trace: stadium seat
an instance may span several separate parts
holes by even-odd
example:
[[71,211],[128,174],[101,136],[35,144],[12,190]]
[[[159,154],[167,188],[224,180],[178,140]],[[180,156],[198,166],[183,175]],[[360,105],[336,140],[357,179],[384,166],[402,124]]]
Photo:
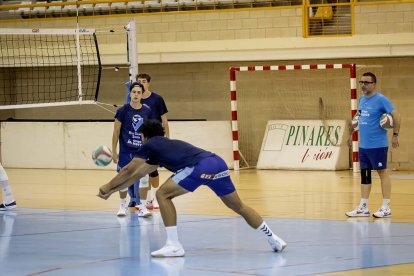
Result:
[[[47,14],[53,17],[57,17],[61,15],[62,13],[62,6],[49,6],[47,10],[46,9]],[[62,3],[62,1],[53,1],[53,3]]]
[[144,6],[145,10],[150,11],[148,12],[155,11],[160,11],[161,9],[161,2],[158,0],[149,0],[151,1],[146,1],[144,2]]
[[126,13],[127,5],[126,6],[125,2],[113,2],[110,7],[111,11],[111,13]]
[[81,4],[78,9],[79,9],[79,13],[83,14],[84,15],[90,15],[94,13],[94,5],[92,4]]
[[67,1],[65,2],[69,4],[64,6],[63,5],[62,12],[64,13],[68,15],[68,16],[72,16],[76,15],[76,10],[77,6],[76,5],[76,1],[74,0],[72,1]]
[[[36,16],[37,17],[45,17],[46,11],[48,7],[44,6],[40,6],[42,7],[33,7],[33,9],[31,11],[32,17]],[[37,1],[36,4],[47,4],[47,1]]]
[[197,3],[199,7],[199,8],[204,9],[214,9],[217,3],[216,0],[198,0]]
[[163,10],[171,11],[178,10],[179,4],[177,0],[164,0],[160,3],[162,3]]
[[110,10],[110,3],[98,3],[96,4],[95,5],[94,10],[94,14],[108,14]]
[[[21,7],[23,8],[18,8],[17,11],[23,19],[24,18],[28,18],[30,17],[30,13],[31,7]],[[23,5],[28,5],[32,4],[31,1],[24,1],[19,4]]]
[[223,8],[229,8],[234,7],[234,0],[217,0],[218,7]]
[[332,20],[333,16],[332,6],[321,6],[320,8],[319,6],[314,16],[312,17],[310,17],[310,19],[315,20]]
[[195,9],[197,6],[197,1],[195,0],[178,0],[178,2],[180,9],[184,10],[188,10]]
[[128,2],[127,4],[127,8],[130,12],[134,13],[143,12],[144,7],[144,3],[143,5],[142,1],[138,1],[140,2]]

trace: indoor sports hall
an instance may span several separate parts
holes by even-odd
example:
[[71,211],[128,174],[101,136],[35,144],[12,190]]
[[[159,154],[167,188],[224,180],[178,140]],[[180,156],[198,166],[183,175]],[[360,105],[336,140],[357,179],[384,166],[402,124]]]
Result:
[[[414,0],[387,1],[239,0],[189,0],[15,1],[0,1],[0,161],[4,171],[0,170],[1,197],[4,208],[0,208],[0,275],[412,275],[414,270],[414,149],[412,140],[414,95]],[[120,199],[116,192],[107,201],[97,197],[99,188],[117,175],[116,165],[97,166],[91,156],[100,145],[111,148],[115,112],[126,103],[127,83],[134,82],[140,72],[151,75],[150,90],[162,96],[166,103],[170,138],[182,140],[221,156],[230,169],[230,176],[242,201],[260,214],[274,233],[288,243],[283,252],[274,252],[263,235],[251,227],[205,186],[172,200],[177,210],[179,239],[185,249],[185,256],[172,258],[152,258],[150,253],[164,246],[167,235],[159,209],[153,209],[151,217],[140,217],[134,207],[129,209],[126,216],[117,216]],[[386,165],[390,175],[392,217],[375,218],[372,214],[383,204],[383,183],[375,169],[369,178],[361,168],[360,156],[361,134],[353,131],[356,113],[360,115],[359,101],[369,85],[388,98],[400,115],[400,120],[394,118],[394,128],[387,128],[390,122],[381,123],[389,141]],[[361,181],[373,182],[368,204],[369,216],[351,217],[345,215],[361,202]],[[159,171],[161,185],[173,174],[162,167]],[[366,71],[376,75],[376,83],[365,77]],[[8,202],[12,195],[17,207]]]

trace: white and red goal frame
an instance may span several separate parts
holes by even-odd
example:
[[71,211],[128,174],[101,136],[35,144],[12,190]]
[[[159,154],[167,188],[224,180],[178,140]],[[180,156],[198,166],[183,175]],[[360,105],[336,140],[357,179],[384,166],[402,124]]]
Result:
[[[357,111],[357,97],[356,68],[356,64],[308,64],[306,65],[284,65],[262,66],[250,66],[230,67],[229,71],[230,73],[230,85],[231,109],[233,148],[234,170],[239,170],[239,157],[240,157],[238,141],[238,126],[236,80],[236,72],[266,71],[278,71],[301,70],[317,70],[340,69],[349,69],[350,83],[351,111],[351,120]],[[358,133],[353,131],[352,140],[352,151],[353,171],[358,172]]]

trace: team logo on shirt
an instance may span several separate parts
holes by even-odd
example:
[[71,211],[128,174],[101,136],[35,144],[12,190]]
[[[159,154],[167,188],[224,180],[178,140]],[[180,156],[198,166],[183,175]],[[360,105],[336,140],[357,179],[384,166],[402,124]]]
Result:
[[141,125],[142,125],[144,121],[142,117],[139,115],[134,115],[132,118],[132,125],[135,131],[137,131]]

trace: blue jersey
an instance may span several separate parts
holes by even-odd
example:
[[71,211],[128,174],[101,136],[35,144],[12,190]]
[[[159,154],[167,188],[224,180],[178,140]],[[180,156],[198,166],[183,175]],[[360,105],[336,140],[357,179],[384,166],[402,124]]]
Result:
[[358,125],[359,123],[360,140],[359,147],[366,149],[373,148],[377,148],[388,147],[388,142],[387,131],[383,129],[380,125],[380,118],[382,114],[387,113],[391,113],[395,108],[388,99],[383,95],[379,93],[375,93],[373,96],[369,97],[362,96],[359,100],[358,110],[359,114],[359,118]]
[[119,136],[120,153],[132,153],[137,152],[142,145],[141,137],[138,131],[139,127],[143,124],[143,122],[149,118],[151,111],[149,108],[143,105],[140,109],[135,109],[130,106],[130,104],[126,104],[118,109],[115,115],[116,119],[121,122],[120,137]]
[[175,172],[186,167],[190,167],[195,165],[201,160],[207,157],[214,156],[214,154],[210,152],[194,146],[186,142],[179,140],[175,140],[160,136],[155,136],[146,141],[136,154],[135,156],[144,159],[149,165],[158,165],[164,167],[170,171]]
[[[151,109],[151,115],[148,119],[154,119],[160,121],[158,122],[162,122],[161,117],[163,115],[167,113],[169,113],[168,112],[164,99],[159,94],[152,92],[151,91],[151,95],[147,98],[145,99],[141,99],[141,103]],[[131,84],[132,83],[128,82],[125,84],[128,90],[128,92],[126,95],[126,103],[130,103],[130,92],[129,94]]]

